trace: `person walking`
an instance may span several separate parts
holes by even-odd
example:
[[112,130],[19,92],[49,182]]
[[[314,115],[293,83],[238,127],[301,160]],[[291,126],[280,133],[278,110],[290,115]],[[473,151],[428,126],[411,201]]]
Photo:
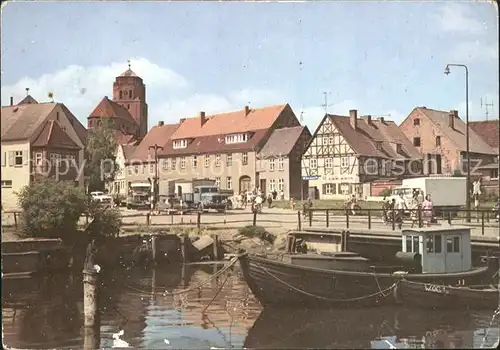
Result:
[[427,195],[423,203],[422,208],[422,214],[424,221],[429,228],[433,215],[433,204],[431,200],[431,196]]
[[271,208],[273,200],[273,197],[271,193],[269,193],[267,199],[268,204],[268,208]]
[[402,227],[403,219],[404,215],[404,211],[408,209],[408,206],[402,192],[400,194],[396,201],[396,211],[397,209],[396,216],[397,220],[399,229],[403,228]]

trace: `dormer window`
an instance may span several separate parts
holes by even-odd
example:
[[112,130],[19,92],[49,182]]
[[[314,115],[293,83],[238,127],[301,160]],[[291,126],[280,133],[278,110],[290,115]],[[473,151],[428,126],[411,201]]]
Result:
[[397,153],[401,153],[402,151],[402,146],[401,144],[397,144],[396,147],[396,151]]
[[236,134],[226,135],[225,139],[225,143],[228,144],[242,143],[246,142],[249,138],[249,134],[247,133],[239,133],[241,134]]
[[181,139],[183,140],[174,140],[173,143],[173,148],[176,149],[186,148],[187,146],[187,140],[185,139]]
[[376,149],[380,151],[382,150],[382,143],[381,141],[377,141],[376,144]]

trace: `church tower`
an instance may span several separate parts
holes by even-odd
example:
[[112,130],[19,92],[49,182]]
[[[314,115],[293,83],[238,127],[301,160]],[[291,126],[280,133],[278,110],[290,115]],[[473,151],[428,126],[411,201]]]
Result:
[[128,63],[129,67],[126,71],[116,78],[113,84],[113,101],[121,105],[127,109],[139,126],[139,138],[143,138],[147,134],[148,128],[148,107],[146,101],[146,88],[142,79],[131,70],[130,60]]

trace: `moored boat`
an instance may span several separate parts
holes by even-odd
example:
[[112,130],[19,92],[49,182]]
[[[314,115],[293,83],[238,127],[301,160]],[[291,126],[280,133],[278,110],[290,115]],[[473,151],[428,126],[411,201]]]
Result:
[[498,289],[491,285],[479,286],[463,286],[455,287],[447,285],[441,285],[403,280],[398,283],[395,291],[395,295],[398,302],[406,306],[413,307],[437,309],[486,309],[493,310],[498,307],[499,299],[499,293]]
[[[486,259],[489,264],[476,268],[471,267],[470,228],[464,227],[442,227],[438,228],[421,228],[404,230],[402,234],[402,252],[398,253],[402,266],[372,266],[368,260],[342,251],[347,245],[345,235],[340,245],[332,243],[332,234],[315,235],[316,240],[307,243],[303,233],[290,233],[285,253],[275,258],[268,255],[242,254],[239,258],[244,278],[257,299],[265,306],[290,306],[302,308],[319,307],[340,307],[373,306],[395,303],[394,289],[403,278],[408,281],[457,286],[488,284],[498,267],[497,258]],[[323,241],[318,243],[318,237]]]

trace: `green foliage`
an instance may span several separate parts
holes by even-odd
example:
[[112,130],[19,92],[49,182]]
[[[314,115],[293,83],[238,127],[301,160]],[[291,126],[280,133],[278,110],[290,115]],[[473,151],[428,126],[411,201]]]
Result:
[[452,177],[462,177],[464,176],[460,170],[459,169],[455,169],[454,171],[453,169]]
[[386,188],[388,189],[384,189],[379,195],[380,196],[389,197],[391,194],[392,189],[390,188]]
[[110,208],[104,207],[90,200],[89,211],[89,215],[92,221],[87,228],[87,231],[91,237],[103,238],[108,237],[118,237],[122,223],[121,219],[121,215],[119,209],[115,208]]
[[86,208],[86,196],[83,189],[74,186],[74,182],[70,181],[67,182],[59,181],[49,178],[24,187],[18,194],[20,204],[23,211],[22,219],[23,229],[24,233],[28,236],[34,237],[63,238],[76,232],[78,222],[82,214]]
[[117,146],[114,133],[110,123],[105,117],[101,125],[93,128],[89,132],[85,152],[85,174],[88,179],[88,185],[89,191],[93,191],[97,190],[104,191],[105,184],[113,181],[116,173],[120,169],[116,163],[116,155]]

